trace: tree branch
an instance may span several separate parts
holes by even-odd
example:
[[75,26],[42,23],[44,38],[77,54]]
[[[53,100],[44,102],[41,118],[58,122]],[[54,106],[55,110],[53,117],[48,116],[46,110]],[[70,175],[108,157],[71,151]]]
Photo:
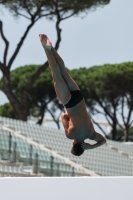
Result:
[[129,127],[132,125],[133,121],[133,119],[129,125]]
[[95,108],[93,109],[98,113],[105,115],[106,114],[102,112]]
[[42,107],[38,105],[37,100],[36,98],[35,100],[35,98],[32,94],[31,98],[34,104],[38,107],[39,107],[40,110],[41,108]]
[[35,19],[35,22],[42,17],[45,17],[50,15],[54,15],[56,13],[54,12],[50,12],[50,13],[42,15],[39,15],[39,17]]
[[32,86],[35,81],[44,70],[45,72],[45,70],[48,66],[49,65],[48,62],[48,61],[44,63],[36,72],[36,73],[33,74],[28,81],[23,92],[22,101],[24,105],[27,101],[27,97],[28,99],[29,92]]
[[75,14],[75,13],[74,11],[72,14],[66,17],[60,19],[63,20],[67,19],[71,17]]
[[59,120],[58,118],[56,121],[55,117],[51,111],[51,110],[46,107],[46,111],[47,109],[51,115],[53,119],[56,123],[58,127],[58,129],[60,129]]
[[126,127],[126,123],[124,117],[124,97],[122,97],[122,105],[121,109],[122,107],[122,112],[121,113],[124,124]]
[[38,9],[33,17],[32,15],[32,17],[31,22],[27,28],[20,41],[17,46],[17,47],[10,60],[8,64],[8,68],[10,69],[12,64],[16,57],[24,41],[24,40],[26,37],[29,31],[34,24],[37,20],[43,16],[46,16],[54,14],[56,12],[51,12],[47,14],[41,16],[41,17],[39,16],[36,20],[35,17],[39,11]]
[[130,107],[127,120],[127,125],[129,123],[132,111],[133,111],[133,102],[131,106],[132,107]]
[[61,111],[58,116],[57,119],[59,119],[62,113],[62,111]]
[[60,29],[59,25],[61,21],[60,14],[58,11],[58,9],[56,9],[56,13],[57,17],[56,25],[57,39],[55,46],[56,51],[59,47],[59,44],[61,40],[61,33],[62,29]]
[[17,9],[16,13],[21,16],[25,17],[26,19],[30,20],[32,18],[30,18],[25,15],[18,12],[18,11]]
[[123,126],[118,123],[118,120],[117,122],[118,126],[122,129],[124,130]]
[[42,101],[40,99],[39,101],[41,102],[41,106],[39,106],[37,102],[38,101],[37,97],[36,100],[32,94],[31,98],[34,104],[38,107],[39,107],[40,110],[42,107],[46,107],[48,103],[49,104],[52,100],[53,99],[50,99],[46,102],[43,101],[43,102],[44,104],[42,106]]
[[[33,16],[30,11],[30,10],[27,5],[26,2],[28,1],[24,0],[23,1],[24,7],[26,8],[28,12],[31,17]],[[17,8],[17,10],[18,10],[18,9]]]
[[[40,15],[38,16],[40,17],[36,18],[36,20],[34,21],[36,21],[42,17],[49,16],[49,15],[53,15],[57,14],[56,11],[52,11],[54,12],[50,11],[52,12],[42,15],[44,14]],[[57,11],[60,12],[64,10],[64,8],[59,10]],[[66,18],[60,18],[60,21],[64,20]],[[42,9],[41,11],[43,11]]]
[[[44,113],[45,109],[47,110],[47,106],[46,108],[47,105],[48,104],[53,100],[51,99],[50,98],[48,102],[44,102],[44,104],[40,101],[42,100],[38,100],[41,102],[41,106],[38,105],[37,100],[38,99],[35,99],[32,95],[32,100],[35,105],[39,108],[40,112],[41,119],[37,119],[39,120],[35,123],[38,124],[40,124],[41,125],[44,117]],[[35,116],[33,113],[31,114],[34,116]]]
[[35,123],[41,125],[43,121],[44,116],[45,106],[43,106],[40,110],[41,119],[40,119]]
[[10,71],[11,66],[17,55],[24,41],[24,40],[26,37],[31,27],[34,25],[35,21],[32,21],[31,23],[27,28],[20,41],[17,46],[17,47],[10,60],[9,59],[8,68]]
[[100,100],[98,96],[95,94],[97,101],[103,109],[105,112],[105,114],[106,112],[108,116],[113,120],[113,118],[106,108],[107,107],[103,106],[103,104]]
[[0,21],[0,30],[3,41],[4,40],[6,48],[5,46],[5,49],[3,58],[3,62],[6,68],[6,61],[7,55],[9,44],[9,43],[5,37],[3,31],[3,24],[1,20]]
[[0,60],[0,68],[3,73],[4,73],[4,72],[6,68],[4,64],[3,63],[2,64]]
[[126,93],[125,92],[125,96],[127,100],[128,103],[129,99]]
[[107,138],[108,137],[102,127],[90,116],[90,113],[89,115],[94,124],[96,124],[99,128],[104,134]]
[[105,117],[111,127],[112,127],[112,125],[107,116],[105,114]]

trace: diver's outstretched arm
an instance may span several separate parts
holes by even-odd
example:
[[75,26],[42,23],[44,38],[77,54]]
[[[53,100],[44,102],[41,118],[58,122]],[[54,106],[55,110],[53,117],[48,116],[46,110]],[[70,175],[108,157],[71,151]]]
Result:
[[104,145],[106,143],[106,139],[100,134],[96,132],[95,132],[94,136],[95,135],[93,140],[97,141],[97,143],[92,145],[88,143],[82,143],[81,146],[83,149],[84,150],[94,149],[94,148]]

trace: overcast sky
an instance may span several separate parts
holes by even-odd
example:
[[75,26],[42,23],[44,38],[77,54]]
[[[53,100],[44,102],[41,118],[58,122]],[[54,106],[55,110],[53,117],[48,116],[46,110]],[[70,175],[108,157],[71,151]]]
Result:
[[[65,63],[66,67],[73,69],[82,67],[86,67],[88,68],[95,65],[102,65],[106,63],[118,63],[125,62],[133,60],[133,28],[132,24],[133,18],[133,1],[131,0],[126,1],[122,0],[111,0],[110,4],[107,5],[102,8],[98,8],[93,12],[89,12],[87,16],[83,19],[81,19],[82,14],[78,17],[72,17],[61,22],[62,36],[61,34],[62,40],[58,51]],[[43,18],[38,21],[30,31],[17,57],[13,63],[12,69],[22,66],[26,64],[41,64],[46,61],[46,57],[42,47],[39,40],[38,34],[43,33],[47,34],[54,46],[57,38],[55,28],[55,21],[46,20]],[[5,8],[1,8],[0,13],[0,18],[3,22],[3,28],[4,34],[10,43],[9,47],[8,56],[8,62],[12,55],[18,43],[30,21],[22,17],[15,21],[11,14]],[[3,41],[0,36],[0,60],[3,61],[3,53],[5,45]],[[9,101],[4,94],[0,91],[0,105]]]

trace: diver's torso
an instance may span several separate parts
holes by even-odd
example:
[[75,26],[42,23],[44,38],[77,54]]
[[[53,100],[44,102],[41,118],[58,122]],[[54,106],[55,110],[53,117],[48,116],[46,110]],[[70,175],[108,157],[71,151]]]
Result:
[[82,101],[75,106],[71,108],[66,108],[67,112],[69,116],[69,123],[68,134],[66,135],[69,139],[84,140],[88,138],[91,139],[95,138],[94,137],[93,125],[89,116],[87,112],[84,99]]

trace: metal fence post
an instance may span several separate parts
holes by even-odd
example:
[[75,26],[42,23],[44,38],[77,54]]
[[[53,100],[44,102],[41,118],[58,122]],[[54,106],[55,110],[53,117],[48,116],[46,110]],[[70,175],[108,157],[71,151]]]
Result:
[[34,168],[34,172],[37,176],[38,170],[38,154],[36,152],[35,157],[34,166],[33,170]]
[[72,176],[74,177],[75,176],[74,167],[72,167]]
[[51,171],[50,176],[53,176],[53,162],[54,158],[55,157],[51,156],[51,164],[50,162],[51,167]]
[[29,164],[32,165],[32,155],[33,149],[31,144],[30,146],[29,153],[30,157],[29,160]]
[[9,154],[11,154],[11,150],[12,140],[12,136],[10,132],[9,133]]
[[13,163],[16,163],[16,149],[17,143],[15,141],[14,143],[13,156]]
[[57,167],[57,176],[60,176],[60,170],[59,167],[60,169],[60,164],[58,162]]

